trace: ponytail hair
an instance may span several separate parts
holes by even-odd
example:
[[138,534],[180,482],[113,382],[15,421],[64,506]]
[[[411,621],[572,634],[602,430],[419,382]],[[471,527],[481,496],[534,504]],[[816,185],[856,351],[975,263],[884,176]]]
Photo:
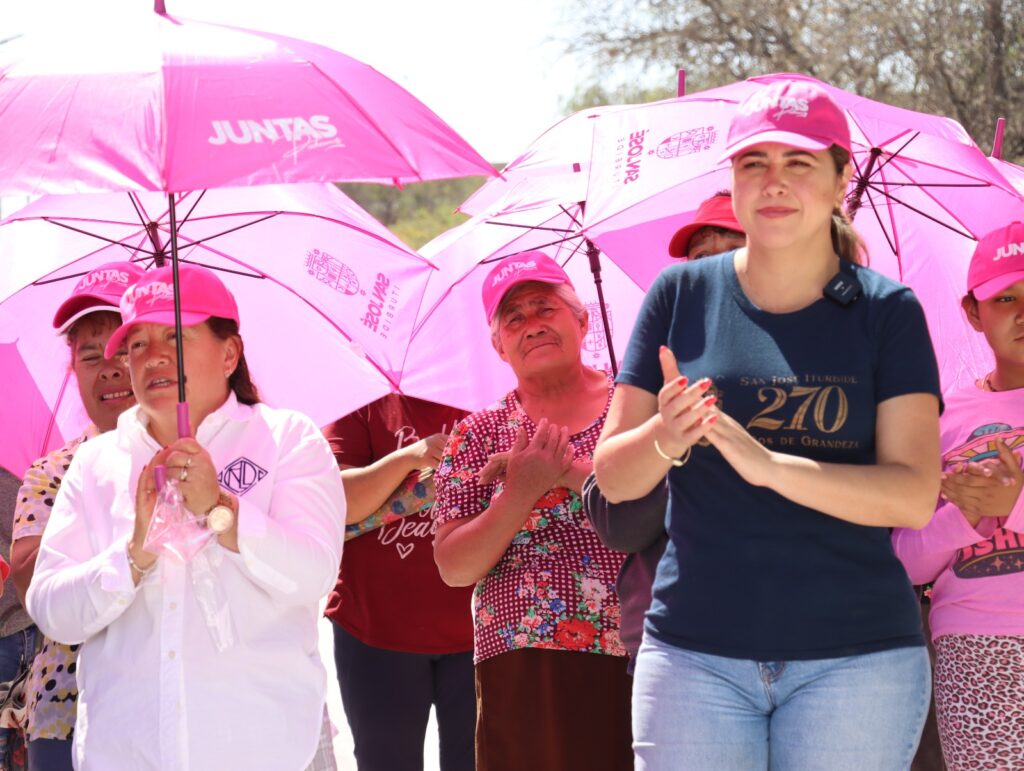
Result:
[[[864,266],[869,261],[866,247],[854,228],[849,216],[841,206],[836,206],[833,210],[831,218],[830,231],[833,251],[839,256],[841,260]],[[851,160],[850,152],[837,145],[831,145],[829,152],[834,162],[837,174],[841,175]]]
[[238,324],[234,320],[220,317],[209,317],[206,322],[214,336],[221,340],[226,340],[232,337],[236,337],[239,345],[239,359],[235,369],[228,378],[228,386],[234,393],[238,402],[245,405],[254,405],[261,402],[258,390],[251,377],[244,354],[244,344],[239,332]]

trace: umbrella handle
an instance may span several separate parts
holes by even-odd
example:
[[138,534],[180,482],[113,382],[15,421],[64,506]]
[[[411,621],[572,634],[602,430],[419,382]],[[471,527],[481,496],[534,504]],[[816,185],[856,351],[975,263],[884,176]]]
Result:
[[192,436],[189,417],[189,411],[187,402],[179,402],[177,405],[177,429],[179,438],[188,438]]

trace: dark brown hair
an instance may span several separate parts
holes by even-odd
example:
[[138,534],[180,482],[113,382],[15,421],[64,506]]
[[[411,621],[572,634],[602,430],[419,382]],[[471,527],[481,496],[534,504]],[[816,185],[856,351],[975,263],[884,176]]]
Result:
[[239,359],[235,369],[228,378],[228,384],[240,404],[253,405],[261,401],[258,390],[251,377],[244,354],[244,344],[239,332],[238,324],[234,320],[221,317],[211,317],[205,322],[213,334],[220,340],[226,340],[233,337],[237,338],[239,346]]
[[72,364],[74,364],[77,340],[83,332],[98,333],[110,327],[114,330],[121,325],[122,320],[118,311],[112,307],[108,310],[98,310],[81,317],[73,323],[69,329],[64,333],[65,340],[70,349],[72,357]]
[[[845,210],[839,206],[833,208],[830,230],[833,250],[841,259],[855,264],[862,265],[867,263],[867,249],[854,228]],[[834,162],[837,174],[841,175],[851,160],[850,152],[837,145],[832,145],[828,150]]]

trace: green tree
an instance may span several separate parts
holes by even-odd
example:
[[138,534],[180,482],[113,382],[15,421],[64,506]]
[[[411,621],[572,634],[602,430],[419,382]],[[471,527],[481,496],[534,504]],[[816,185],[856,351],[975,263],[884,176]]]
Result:
[[355,183],[338,185],[341,189],[386,226],[413,249],[417,249],[441,233],[466,220],[467,216],[456,212],[457,207],[487,180],[483,177],[468,177],[456,179],[413,183],[401,188],[383,185]]
[[989,151],[997,117],[1005,116],[1008,123],[1003,155],[1010,160],[1024,161],[1024,35],[1024,3],[1019,0],[982,0],[978,3],[953,0],[763,0],[756,4],[741,0],[574,0],[574,36],[566,48],[590,58],[597,74],[624,67],[673,84],[676,68],[686,68],[689,92],[768,72],[802,72],[862,95],[906,107],[949,116],[960,122],[984,150]]

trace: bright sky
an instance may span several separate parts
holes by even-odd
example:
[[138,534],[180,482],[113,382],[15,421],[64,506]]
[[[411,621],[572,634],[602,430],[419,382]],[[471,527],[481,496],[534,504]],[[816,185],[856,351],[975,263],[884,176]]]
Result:
[[[170,15],[265,30],[322,43],[370,64],[417,96],[492,162],[510,161],[560,116],[559,102],[573,92],[577,76],[575,61],[563,52],[566,31],[561,22],[568,0],[519,0],[499,3],[494,0],[180,0],[165,0]],[[102,14],[104,23],[116,24],[127,8],[152,8],[152,0],[97,0],[93,3],[76,0],[0,0],[0,40],[41,23],[57,21],[67,28],[81,13]]]

